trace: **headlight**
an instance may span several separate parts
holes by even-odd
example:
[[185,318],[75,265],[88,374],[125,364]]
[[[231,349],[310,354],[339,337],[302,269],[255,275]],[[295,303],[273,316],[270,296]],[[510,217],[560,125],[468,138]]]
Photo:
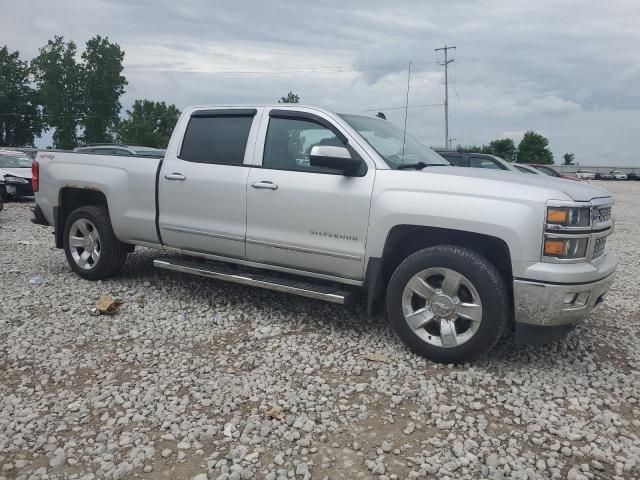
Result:
[[590,225],[590,221],[591,211],[590,207],[547,207],[546,220],[546,224],[561,227],[581,227],[588,228]]
[[543,254],[546,257],[561,259],[578,259],[586,257],[586,254],[589,237],[579,237],[573,236],[561,237],[555,236],[545,236]]
[[19,177],[17,177],[8,175],[4,177],[4,179],[5,183],[12,184],[25,184],[30,182],[26,179]]

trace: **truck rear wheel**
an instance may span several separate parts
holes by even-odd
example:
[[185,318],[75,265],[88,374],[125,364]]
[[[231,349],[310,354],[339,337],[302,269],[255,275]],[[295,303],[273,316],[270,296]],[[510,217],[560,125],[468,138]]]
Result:
[[433,361],[444,363],[461,363],[473,360],[486,353],[498,342],[506,327],[509,313],[508,291],[503,279],[495,267],[483,256],[466,248],[449,245],[442,245],[424,249],[409,256],[395,269],[387,288],[387,306],[389,318],[395,331],[411,350]]
[[107,208],[102,206],[87,206],[78,208],[71,213],[65,222],[64,235],[64,249],[69,265],[80,276],[89,280],[99,280],[115,275],[122,270],[127,256],[127,249],[116,237],[112,228]]

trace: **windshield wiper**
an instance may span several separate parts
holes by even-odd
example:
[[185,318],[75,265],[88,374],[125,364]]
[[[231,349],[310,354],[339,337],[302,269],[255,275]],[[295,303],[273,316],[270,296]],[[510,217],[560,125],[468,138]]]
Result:
[[401,165],[396,168],[398,170],[413,169],[420,170],[427,167],[432,166],[446,166],[446,164],[442,164],[430,163],[429,164],[422,162],[416,162],[418,163],[409,164],[405,164]]

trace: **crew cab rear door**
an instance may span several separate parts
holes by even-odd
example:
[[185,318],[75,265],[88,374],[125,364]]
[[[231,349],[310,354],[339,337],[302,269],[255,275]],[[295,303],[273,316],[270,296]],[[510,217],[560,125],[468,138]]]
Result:
[[252,157],[261,110],[241,108],[194,110],[188,118],[181,118],[181,122],[188,122],[175,127],[178,132],[181,127],[185,133],[179,144],[170,143],[159,177],[159,229],[162,240],[165,245],[195,252],[199,252],[241,259],[245,259],[246,209],[246,184],[249,171],[249,161]]
[[[247,190],[247,260],[349,279],[359,280],[363,277],[366,239],[369,218],[370,204],[376,170],[372,161],[356,142],[349,142],[348,134],[336,126],[326,114],[282,109],[272,109],[264,112],[256,146],[256,164],[250,171]],[[309,162],[310,149],[315,145],[343,146],[348,145],[353,156],[358,155],[363,161],[362,170],[355,176],[348,176],[319,167],[312,167]]]

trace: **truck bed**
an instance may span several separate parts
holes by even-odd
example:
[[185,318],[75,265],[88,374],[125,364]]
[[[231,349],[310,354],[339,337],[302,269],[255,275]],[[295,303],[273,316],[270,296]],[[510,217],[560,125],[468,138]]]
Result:
[[36,195],[36,200],[48,222],[54,224],[54,206],[59,204],[58,192],[62,195],[69,189],[99,192],[103,194],[107,202],[114,231],[120,240],[126,242],[144,242],[157,243],[156,216],[157,201],[156,194],[157,176],[162,159],[142,156],[89,154],[54,150],[43,150],[37,152],[35,159],[39,163],[40,177],[40,188]]

